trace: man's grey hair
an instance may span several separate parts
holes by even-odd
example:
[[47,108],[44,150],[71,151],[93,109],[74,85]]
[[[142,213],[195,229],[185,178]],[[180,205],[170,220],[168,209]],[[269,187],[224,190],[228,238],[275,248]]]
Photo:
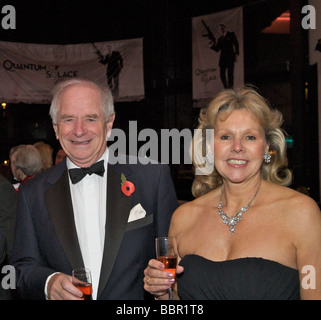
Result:
[[108,121],[110,117],[114,112],[114,104],[113,97],[111,91],[107,85],[100,85],[92,81],[83,79],[75,78],[70,79],[59,82],[53,89],[52,92],[52,100],[49,112],[49,114],[51,117],[53,124],[57,124],[57,115],[59,110],[60,104],[60,99],[62,94],[67,87],[78,85],[78,86],[89,87],[94,88],[100,92],[101,98],[102,107],[106,122]]
[[16,169],[21,169],[22,172],[27,176],[32,176],[37,174],[41,172],[42,170],[42,161],[40,153],[36,147],[32,145],[21,145],[23,146],[19,146],[19,147],[15,153],[15,159],[14,164]]

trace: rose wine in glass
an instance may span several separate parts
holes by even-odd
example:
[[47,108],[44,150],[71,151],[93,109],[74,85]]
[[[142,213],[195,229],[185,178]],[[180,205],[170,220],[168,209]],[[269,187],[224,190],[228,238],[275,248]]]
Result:
[[87,268],[77,268],[72,271],[72,281],[73,285],[83,292],[83,296],[82,299],[85,300],[92,300],[92,284],[91,273],[89,269]]
[[177,257],[178,256],[159,256],[158,255],[157,260],[163,263],[165,267],[164,270],[170,272],[174,275],[174,279],[176,275]]
[[[155,239],[155,243],[156,253],[157,260],[163,263],[165,267],[164,270],[172,273],[175,279],[176,276],[177,256],[177,251],[176,238],[174,237],[160,237]],[[172,293],[172,288],[169,288],[169,300],[173,300]]]
[[84,284],[82,284],[76,285],[77,289],[81,290],[83,292],[83,296],[82,299],[85,300],[92,300],[92,284],[88,283]]

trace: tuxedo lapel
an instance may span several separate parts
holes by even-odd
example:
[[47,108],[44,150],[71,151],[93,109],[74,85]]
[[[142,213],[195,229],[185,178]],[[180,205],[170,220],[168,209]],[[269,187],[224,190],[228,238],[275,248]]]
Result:
[[115,262],[123,236],[126,230],[129,213],[132,206],[132,197],[125,196],[121,191],[121,173],[124,173],[127,178],[131,172],[127,166],[123,166],[113,165],[109,164],[107,172],[107,214],[105,230],[105,238],[103,258],[101,270],[101,273],[97,297],[99,297],[105,287]]
[[82,258],[75,225],[73,210],[69,185],[68,170],[66,170],[55,184],[45,192],[45,201],[54,229],[68,259],[71,265],[72,269],[79,267],[83,267],[84,265]]

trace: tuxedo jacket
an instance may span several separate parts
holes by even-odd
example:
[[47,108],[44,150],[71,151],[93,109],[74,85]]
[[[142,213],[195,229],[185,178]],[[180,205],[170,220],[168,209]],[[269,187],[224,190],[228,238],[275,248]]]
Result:
[[1,247],[6,247],[6,255],[10,256],[13,242],[14,234],[15,215],[16,211],[17,199],[17,192],[9,181],[5,177],[0,174],[0,232],[2,236],[3,241]]
[[[152,298],[143,288],[143,272],[151,258],[155,258],[155,237],[167,235],[171,216],[177,205],[177,200],[168,165],[156,164],[143,165],[139,164],[108,164],[107,177],[107,198],[104,251],[98,290],[97,299],[128,300],[138,300]],[[19,189],[15,236],[11,262],[16,270],[17,292],[22,299],[45,299],[44,288],[47,277],[54,272],[61,272],[71,275],[72,269],[84,266],[76,230],[70,191],[68,172],[65,160],[63,162],[45,171],[24,184]],[[146,212],[146,217],[128,223],[129,211],[139,202]],[[121,176],[122,172],[135,186],[135,191],[129,196],[124,195],[121,190]]]
[[[11,253],[14,235],[15,214],[16,210],[17,200],[17,192],[9,181],[5,177],[0,174],[0,271],[2,270],[3,266],[9,264],[9,258]],[[3,289],[2,284],[0,287],[0,300],[8,300],[13,298],[11,290]],[[0,284],[1,284],[5,273],[0,272]]]

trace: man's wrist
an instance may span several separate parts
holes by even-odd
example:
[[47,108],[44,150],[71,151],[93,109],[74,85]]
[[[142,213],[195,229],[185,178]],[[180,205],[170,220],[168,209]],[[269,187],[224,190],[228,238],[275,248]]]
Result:
[[48,288],[48,284],[50,280],[52,277],[53,276],[56,274],[60,273],[61,272],[57,272],[53,273],[47,277],[45,284],[44,292],[45,294],[46,300],[49,300]]

